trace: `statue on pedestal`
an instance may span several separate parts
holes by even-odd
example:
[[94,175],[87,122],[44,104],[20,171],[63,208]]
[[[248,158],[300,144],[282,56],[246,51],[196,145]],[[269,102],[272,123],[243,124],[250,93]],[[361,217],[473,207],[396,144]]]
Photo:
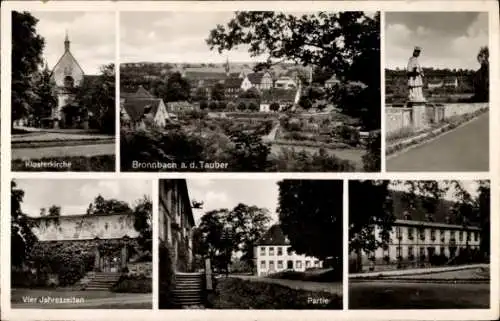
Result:
[[408,98],[410,103],[422,103],[426,101],[423,95],[423,79],[424,75],[423,70],[420,65],[418,58],[420,56],[421,48],[417,46],[414,49],[412,57],[410,57],[407,68],[409,94]]

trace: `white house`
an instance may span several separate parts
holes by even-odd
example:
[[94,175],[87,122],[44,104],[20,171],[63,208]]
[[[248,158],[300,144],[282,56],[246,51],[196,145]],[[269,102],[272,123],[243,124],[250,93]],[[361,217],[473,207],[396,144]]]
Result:
[[[402,200],[403,192],[392,191],[393,212],[396,218],[389,236],[389,242],[371,253],[362,252],[362,266],[368,266],[371,260],[376,265],[385,265],[399,263],[407,264],[428,262],[433,255],[443,255],[450,259],[457,256],[461,250],[466,247],[470,249],[479,249],[481,237],[481,230],[478,226],[461,224],[451,219],[450,212],[453,202],[444,200],[439,203],[436,213],[428,216],[418,199],[416,203],[416,209],[410,213]],[[380,230],[375,228],[375,236],[380,240]]]
[[297,83],[290,77],[280,77],[275,83],[275,88],[284,89],[292,89],[297,88]]
[[291,247],[289,241],[283,233],[282,228],[278,225],[273,225],[259,240],[254,248],[254,257],[257,275],[262,276],[287,270],[296,271],[304,271],[310,268],[322,268],[323,262],[316,258],[295,253]]

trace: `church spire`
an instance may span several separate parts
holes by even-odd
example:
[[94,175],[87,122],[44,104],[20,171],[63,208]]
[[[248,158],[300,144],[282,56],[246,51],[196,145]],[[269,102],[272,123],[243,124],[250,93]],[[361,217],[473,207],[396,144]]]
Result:
[[68,35],[68,32],[66,28],[65,42],[64,40],[65,51],[69,51],[70,49],[70,43]]
[[230,73],[230,69],[229,60],[227,56],[226,55],[226,59],[225,70],[226,74],[229,78]]

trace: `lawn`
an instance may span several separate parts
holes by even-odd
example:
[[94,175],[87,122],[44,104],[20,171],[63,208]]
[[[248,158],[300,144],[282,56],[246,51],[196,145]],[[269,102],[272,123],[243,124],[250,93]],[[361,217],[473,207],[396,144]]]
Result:
[[68,171],[80,171],[109,172],[115,172],[115,155],[101,155],[99,156],[95,156],[87,157],[83,156],[63,157],[52,158],[30,159],[29,161],[34,163],[45,162],[54,162],[60,164],[64,162],[72,164],[69,166],[53,167],[49,165],[43,167],[27,166],[25,160],[17,159],[12,161],[12,171],[24,171],[45,172]]
[[217,280],[216,288],[215,292],[209,295],[209,302],[208,307],[216,309],[342,309],[342,297],[338,295],[322,291],[311,291],[292,289],[286,286],[271,283],[261,282],[254,280],[250,281],[236,278],[223,278]]
[[349,309],[454,309],[489,308],[490,298],[490,284],[453,284],[452,282],[443,284],[425,283],[398,283],[378,281],[366,282],[356,282],[351,280],[349,284]]

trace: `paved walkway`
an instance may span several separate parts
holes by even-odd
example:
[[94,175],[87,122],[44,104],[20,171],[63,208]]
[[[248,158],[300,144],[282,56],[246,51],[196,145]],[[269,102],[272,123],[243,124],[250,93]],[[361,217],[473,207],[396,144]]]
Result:
[[95,134],[83,133],[73,133],[51,132],[37,132],[35,133],[24,134],[12,135],[11,139],[12,143],[19,142],[33,141],[34,142],[56,141],[81,140],[92,140],[107,139],[114,138],[114,136],[110,135]]
[[424,274],[427,275],[436,273],[465,270],[477,269],[484,268],[489,268],[489,264],[473,264],[469,265],[456,266],[438,267],[430,268],[408,269],[396,270],[361,273],[349,274],[349,279],[376,277],[391,277],[412,276]]
[[330,283],[322,282],[315,282],[295,280],[277,279],[256,276],[254,275],[230,275],[229,277],[239,278],[242,279],[252,281],[270,283],[282,285],[293,289],[300,290],[305,290],[309,291],[318,292],[322,291],[331,293],[333,294],[342,295],[342,282],[334,282]]
[[87,157],[105,155],[115,155],[115,144],[95,144],[93,145],[65,146],[55,147],[26,148],[12,149],[12,160],[25,159],[31,159],[33,160],[45,158],[71,157],[76,156],[80,156]]
[[[112,306],[118,308],[128,308],[128,306],[145,306],[152,303],[152,293],[141,294],[129,293],[115,293],[104,291],[53,291],[17,289],[12,289],[12,299],[17,298],[11,304],[11,308],[43,308],[50,309],[54,308],[63,309],[88,308],[96,308]],[[36,301],[49,299],[75,299],[75,303],[58,303],[22,302],[29,298]]]
[[387,159],[386,165],[387,171],[475,171],[480,172],[489,170],[489,113],[486,113],[469,122],[434,139],[395,156]]

